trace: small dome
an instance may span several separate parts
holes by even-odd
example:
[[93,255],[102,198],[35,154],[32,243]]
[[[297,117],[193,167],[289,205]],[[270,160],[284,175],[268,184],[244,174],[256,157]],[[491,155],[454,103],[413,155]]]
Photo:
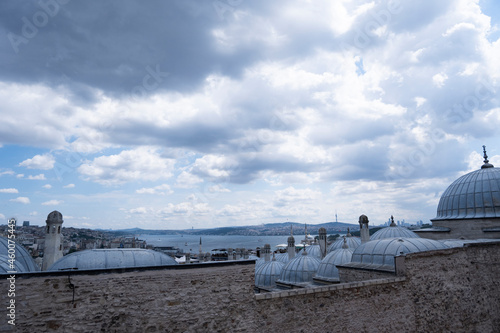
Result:
[[276,281],[279,277],[285,264],[276,260],[272,260],[267,262],[266,262],[258,268],[256,269],[255,274],[255,286],[262,287],[276,287]]
[[[35,263],[33,259],[29,253],[22,245],[15,243],[15,260],[14,264],[17,271],[19,273],[40,271],[39,267]],[[0,237],[0,273],[6,273],[13,270],[9,268],[8,255],[8,246],[9,240],[4,237]]]
[[486,167],[485,167],[462,176],[453,182],[444,192],[440,199],[437,210],[437,214],[433,221],[481,218],[500,218],[500,168],[495,168],[491,165]]
[[[358,237],[350,236],[346,236],[348,237],[345,237],[347,244],[348,248],[352,250],[353,250],[358,247],[361,243],[361,239]],[[334,250],[341,249],[344,243],[344,238],[342,237],[341,237],[335,241],[329,246],[328,251],[329,252],[333,252]]]
[[370,240],[374,240],[394,238],[421,238],[416,233],[404,227],[399,226],[395,225],[391,225],[391,226],[381,229],[376,232],[371,236],[370,235]]
[[63,223],[63,218],[61,213],[57,211],[53,211],[48,215],[46,223],[47,222],[48,223],[52,222],[53,223]]
[[292,283],[290,284],[312,282],[314,274],[315,274],[320,264],[320,260],[307,254],[308,253],[302,253],[291,260],[284,266],[280,276],[277,281],[285,283]]
[[280,253],[275,255],[276,261],[282,262],[283,263],[287,263],[289,260],[288,253]]
[[317,272],[315,277],[330,279],[339,279],[339,273],[336,265],[339,265],[351,262],[353,250],[349,248],[340,248],[333,251],[327,254],[320,264]]
[[401,254],[442,249],[449,248],[441,242],[433,240],[421,238],[391,238],[389,239],[372,240],[359,246],[359,247],[355,249],[352,256],[351,263],[355,263],[364,264],[371,268],[394,269],[394,257]]
[[175,260],[169,256],[163,253],[151,250],[132,248],[117,249],[100,249],[86,250],[72,253],[63,257],[54,263],[48,270],[55,271],[63,269],[74,268],[81,270],[122,268],[173,265],[178,264]]
[[[305,251],[306,250],[308,255],[316,258],[320,260],[322,259],[320,245],[316,244],[315,244],[313,245],[312,245],[305,247]],[[303,253],[304,249],[302,249],[298,252],[297,256],[299,256]]]

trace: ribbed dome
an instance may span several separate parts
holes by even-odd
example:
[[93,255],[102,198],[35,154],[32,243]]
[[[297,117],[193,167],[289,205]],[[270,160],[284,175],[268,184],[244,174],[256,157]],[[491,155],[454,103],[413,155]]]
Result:
[[47,222],[59,223],[63,223],[63,218],[61,213],[57,211],[53,211],[48,215],[47,220]]
[[279,277],[285,264],[276,260],[265,262],[265,263],[256,269],[255,274],[255,285],[259,287],[276,287],[276,281]]
[[[21,245],[16,243],[15,246],[15,260],[14,264],[16,268],[18,273],[29,272],[35,272],[40,270],[38,266],[35,263],[28,251]],[[9,268],[8,255],[8,239],[4,237],[0,237],[0,273],[6,273],[13,270]]]
[[394,256],[402,254],[449,248],[446,245],[438,241],[421,238],[393,238],[389,239],[372,240],[359,246],[359,247],[355,249],[352,256],[351,263],[365,264],[369,267],[374,268],[394,268]]
[[407,228],[395,225],[391,225],[391,226],[381,229],[376,232],[371,236],[370,235],[370,240],[375,240],[393,238],[421,238],[417,234]]
[[440,199],[437,210],[437,216],[432,220],[448,220],[461,219],[484,218],[500,218],[500,168],[494,168],[490,163],[483,165],[482,169],[471,172],[455,180],[445,191]]
[[48,270],[53,271],[70,268],[75,268],[80,270],[95,269],[127,268],[132,267],[162,266],[165,265],[177,265],[177,262],[169,256],[163,253],[151,250],[130,248],[124,249],[100,249],[86,250],[73,253],[63,257],[54,263]]
[[286,263],[289,261],[289,257],[288,253],[280,253],[275,255],[276,260],[285,264]]
[[279,279],[277,281],[285,283],[303,283],[312,282],[313,275],[315,274],[319,266],[320,260],[307,254],[302,253],[291,260],[284,266]]
[[[348,248],[352,250],[358,247],[361,243],[361,239],[358,237],[350,236],[346,236],[348,237],[345,237],[347,244]],[[338,239],[331,244],[328,249],[328,252],[333,252],[334,250],[341,249],[344,243],[344,239],[343,237]]]
[[[336,265],[339,265],[351,262],[353,250],[349,248],[340,248],[333,251],[327,254],[320,264],[316,273],[316,277],[330,279],[339,279],[339,273]],[[343,244],[343,238],[342,241]]]
[[[314,245],[312,245],[305,247],[305,251],[306,250],[308,255],[316,258],[320,260],[322,259],[320,245],[316,244]],[[304,249],[301,249],[297,254],[297,256],[299,256],[303,253]]]

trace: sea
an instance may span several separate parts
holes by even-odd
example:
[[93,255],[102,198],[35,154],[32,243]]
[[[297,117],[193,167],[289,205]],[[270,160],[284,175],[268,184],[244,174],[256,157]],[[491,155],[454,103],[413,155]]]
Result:
[[[157,235],[141,234],[136,237],[145,241],[149,244],[155,246],[172,246],[177,247],[184,252],[198,252],[199,250],[200,237],[201,237],[202,249],[203,252],[210,252],[215,249],[240,248],[244,248],[250,250],[254,250],[258,247],[263,248],[265,244],[270,244],[272,250],[276,249],[277,245],[287,244],[288,236],[248,236],[232,235],[228,236],[214,235],[204,235],[200,236],[190,235]],[[295,236],[296,243],[299,243],[304,237],[303,235],[299,236]]]

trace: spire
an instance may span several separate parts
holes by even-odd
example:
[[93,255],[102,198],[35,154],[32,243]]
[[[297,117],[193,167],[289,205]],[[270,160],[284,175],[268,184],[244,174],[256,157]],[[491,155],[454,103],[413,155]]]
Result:
[[493,165],[489,163],[488,157],[486,151],[486,147],[487,146],[483,145],[483,151],[484,163],[481,167],[482,169],[486,168],[490,168],[494,167]]
[[290,228],[290,235],[293,236],[293,226],[291,223]]
[[346,237],[352,237],[352,235],[350,233],[350,229],[348,226],[347,231]]
[[348,248],[347,239],[346,241],[346,236],[343,237],[343,242],[342,249],[346,249]]

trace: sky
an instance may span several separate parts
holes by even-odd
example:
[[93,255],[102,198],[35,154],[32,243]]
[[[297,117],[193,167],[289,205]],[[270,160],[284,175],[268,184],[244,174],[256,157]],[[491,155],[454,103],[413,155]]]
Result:
[[65,226],[110,229],[132,228],[163,229],[211,228],[291,221],[315,224],[334,221],[357,223],[360,214],[366,214],[373,225],[383,224],[393,215],[396,220],[429,222],[435,215],[441,193],[460,175],[481,168],[484,144],[491,164],[500,166],[500,61],[500,5],[494,0],[355,1],[173,0],[130,1],[11,0],[0,2],[0,222],[12,218],[42,226],[51,210],[62,212]]

